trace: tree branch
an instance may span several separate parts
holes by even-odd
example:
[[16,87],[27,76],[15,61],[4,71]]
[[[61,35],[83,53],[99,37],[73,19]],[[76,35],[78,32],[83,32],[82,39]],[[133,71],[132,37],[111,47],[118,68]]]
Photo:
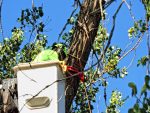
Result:
[[139,46],[140,42],[141,41],[143,36],[145,35],[143,33],[142,36],[140,36],[136,43],[130,50],[125,53],[124,52],[124,56],[123,54],[119,59],[119,61],[129,54],[130,52],[134,50]]
[[113,24],[109,37],[108,42],[104,51],[104,55],[105,54],[109,46],[110,46],[113,35],[115,29],[116,21],[117,13],[118,15],[119,11],[121,8],[124,2],[123,0],[117,9],[114,15],[113,16]]
[[4,36],[2,23],[2,10],[3,0],[0,0],[0,31],[2,34],[3,42],[4,40]]
[[58,38],[58,42],[59,42],[61,37],[63,33],[66,29],[66,28],[69,23],[69,21],[68,20],[73,16],[77,9],[76,7],[72,12],[70,16],[65,24],[63,28],[59,34]]

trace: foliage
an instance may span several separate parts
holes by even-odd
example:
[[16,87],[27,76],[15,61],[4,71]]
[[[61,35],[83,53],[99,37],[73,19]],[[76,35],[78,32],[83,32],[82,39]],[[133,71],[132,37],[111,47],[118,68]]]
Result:
[[[92,111],[94,107],[93,108],[93,103],[97,102],[96,101],[96,94],[99,90],[98,86],[104,87],[105,90],[107,87],[107,81],[103,78],[99,77],[101,76],[99,72],[99,67],[97,68],[90,68],[87,72],[83,73],[85,74],[85,83],[80,83],[77,94],[74,101],[76,105],[77,106],[73,106],[73,113],[80,113]],[[113,46],[110,46],[107,50],[103,59],[104,59],[102,63],[103,64],[103,68],[101,69],[105,72],[102,74],[107,74],[111,76],[109,77],[113,77],[117,78],[118,76],[121,78],[125,77],[128,74],[127,71],[126,67],[119,69],[117,65],[118,65],[122,50],[121,49],[121,48]],[[96,53],[96,57],[98,55],[102,55],[101,52],[104,48],[103,49],[104,45],[108,40],[108,36],[109,36],[106,29],[101,25],[99,25],[99,27],[95,41],[93,45],[93,52],[92,54]],[[107,110],[108,113],[109,113],[109,109],[110,110],[117,110],[118,112],[117,107],[119,105],[111,103]],[[104,96],[105,102],[107,97],[106,92],[106,91],[104,91]],[[119,95],[116,90],[116,96]],[[98,81],[98,83],[97,84],[94,82]],[[114,91],[113,95],[115,93]],[[116,97],[111,97],[114,98]],[[117,111],[113,111],[115,112]],[[119,100],[118,101],[119,103]],[[120,101],[121,103],[121,100]],[[123,103],[123,100],[122,101]],[[121,105],[120,106],[121,108]]]
[[135,97],[137,101],[136,102],[132,108],[130,108],[128,112],[131,113],[149,113],[150,111],[150,94],[149,96],[150,92],[150,76],[146,75],[148,76],[145,76],[145,82],[140,92],[140,96],[138,97],[137,93],[137,89],[135,84],[133,83],[129,83],[129,85],[132,89],[132,96],[133,96]]
[[148,56],[144,56],[139,60],[138,61],[137,67],[138,66],[140,65],[145,66],[148,62]]
[[41,22],[38,20],[44,16],[43,9],[42,7],[32,7],[32,9],[28,9],[22,10],[21,15],[21,16],[22,17],[18,18],[18,22],[22,23],[21,24],[21,28],[24,28],[31,25],[32,26],[31,29],[33,29],[29,32],[33,32],[33,30],[37,30],[36,31],[38,35],[41,31],[42,33],[44,29],[42,29],[46,26],[42,23],[44,22]]
[[[97,67],[90,69],[86,74],[87,81],[84,84],[92,84],[89,86],[93,89],[89,89],[82,86],[85,86],[82,84],[81,83],[77,94],[75,100],[76,105],[74,109],[72,109],[78,113],[86,112],[90,112],[90,107],[92,111],[93,107],[94,106],[88,106],[88,100],[90,101],[91,105],[95,102],[95,100],[91,102],[91,99],[84,99],[81,97],[86,97],[85,90],[85,89],[89,91],[90,92],[94,92],[96,95],[96,92],[99,90],[94,90],[94,88],[92,88],[98,84],[103,87],[106,88],[108,87],[99,84],[105,83],[103,82],[104,80],[106,84],[106,79],[103,77],[101,78],[102,75],[106,75],[106,73],[109,77],[113,77],[118,78],[118,75],[120,78],[124,78],[128,73],[127,70],[128,68],[127,67],[123,67],[119,68],[118,65],[124,53],[121,48],[117,47],[112,45],[108,47],[109,48],[105,50],[105,48],[109,43],[110,37],[108,32],[106,28],[101,24],[100,23],[99,27],[95,41],[93,45],[93,49],[92,56],[95,55],[95,57],[98,61],[99,60],[98,57],[101,59]],[[144,20],[136,20],[138,21],[134,21],[134,23],[133,27],[129,28],[128,33],[129,38],[136,38],[136,37],[140,38],[148,30],[147,26],[147,22]],[[125,101],[127,99],[121,99],[121,94],[117,91],[113,91],[112,94],[110,104],[111,105],[107,106],[106,112],[109,113],[115,113],[119,112],[118,106],[121,107]],[[149,63],[149,57],[147,56],[145,56],[139,60],[137,65],[145,65]],[[132,96],[136,96],[137,94],[137,89],[136,85],[132,82],[130,84],[129,82],[129,87],[132,88]],[[146,88],[145,84],[142,89],[142,92],[146,90]],[[106,91],[104,95],[104,100],[106,100]],[[136,46],[131,49],[132,50],[134,50],[138,44],[137,42]],[[93,99],[95,99],[95,95],[93,95]],[[100,72],[102,73],[98,73],[98,69]],[[70,36],[68,35],[64,34],[67,36]],[[98,80],[98,83],[94,83],[97,82]],[[147,99],[147,97],[144,98]],[[85,106],[84,107],[84,108],[81,107]]]
[[62,38],[62,39],[65,43],[65,44],[69,46],[69,45],[71,42],[72,36],[74,32],[75,28],[74,28],[77,21],[78,14],[72,16],[67,20],[67,24],[68,24],[72,27],[69,31],[64,33],[61,38]]
[[99,55],[100,53],[100,52],[103,48],[104,42],[105,44],[108,39],[108,35],[106,27],[105,29],[102,25],[99,25],[99,27],[95,41],[93,47],[94,47],[94,51],[96,51]]
[[114,73],[114,70],[118,69],[117,68],[117,64],[118,64],[121,52],[121,49],[119,48],[117,48],[113,46],[109,47],[106,53],[107,56],[106,57],[104,63],[107,65],[104,66],[104,70],[110,74],[115,76],[118,74]]
[[[5,38],[0,44],[1,44],[0,47],[0,76],[3,78],[13,77],[14,76],[13,73],[12,68],[20,62],[30,62],[35,58],[38,53],[46,47],[47,39],[45,39],[48,37],[41,33],[43,33],[44,26],[43,22],[38,22],[41,17],[42,19],[43,13],[44,15],[42,7],[34,7],[31,9],[22,10],[21,16],[22,17],[18,18],[18,22],[22,23],[21,24],[21,27],[19,28],[14,27],[12,30],[12,36],[9,38]],[[29,42],[24,45],[23,48],[20,48],[25,40],[24,31],[28,26],[31,26],[32,31],[29,27],[28,29],[30,33],[31,31],[30,37],[31,39],[34,32],[36,36],[35,38],[35,42]]]
[[[31,28],[28,28],[29,32],[31,33],[30,36],[29,43],[28,43],[22,48],[20,56],[20,62],[30,62],[35,58],[38,53],[46,47],[47,40],[47,36],[43,34],[45,25],[44,24],[41,20],[42,17],[44,16],[43,9],[42,7],[32,7],[32,9],[28,9],[22,10],[21,15],[21,16],[22,17],[18,18],[18,22],[21,23],[21,27],[19,28],[24,29],[25,29],[29,26],[31,26]],[[35,34],[34,41],[35,42],[30,42],[31,39],[33,34]]]
[[44,40],[36,40],[36,42],[32,43],[34,42],[28,43],[22,48],[22,49],[19,55],[19,61],[23,63],[28,62],[34,61],[32,60],[35,59],[35,58],[39,52],[41,52],[45,47],[47,42],[46,37],[47,36],[41,35],[43,39]]
[[119,91],[115,90],[114,92],[113,90],[111,96],[110,101],[110,105],[107,107],[106,112],[107,113],[120,113],[119,109],[117,108],[120,107],[124,104],[124,101],[126,101],[122,99],[122,95]]
[[145,8],[146,12],[146,17],[149,22],[150,18],[150,1],[148,0],[142,0],[142,2]]
[[145,32],[147,30],[146,23],[141,20],[134,22],[134,26],[129,29],[128,31],[128,35],[130,38],[135,37],[136,37],[140,34]]
[[91,69],[85,73],[86,79],[85,77],[86,81],[87,82],[81,83],[80,82],[80,86],[79,88],[76,96],[75,99],[76,106],[74,108],[73,106],[73,111],[71,112],[76,113],[80,113],[89,112],[89,111],[94,109],[94,105],[93,107],[92,103],[96,102],[96,94],[99,90],[99,88],[95,85],[91,84],[93,80],[94,82],[95,78],[95,73],[93,69]]
[[132,96],[137,94],[137,89],[136,85],[132,82],[131,81],[128,85],[131,89],[132,87]]
[[[92,59],[89,58],[89,64],[87,63],[90,68],[84,72],[85,78],[85,82],[83,83],[81,82],[76,96],[72,108],[72,113],[88,113],[94,109],[93,105],[96,101],[96,96],[101,86],[104,90],[104,98],[106,106],[106,113],[119,113],[119,107],[123,106],[126,99],[122,99],[122,93],[116,90],[112,91],[112,92],[108,107],[107,104],[107,95],[110,95],[106,91],[108,83],[106,79],[112,77],[117,79],[126,77],[128,68],[124,66],[120,68],[119,64],[121,59],[125,52],[119,47],[115,45],[110,44],[111,39],[110,34],[105,26],[100,22],[96,38],[93,45],[93,50],[91,51],[91,55]],[[44,32],[45,26],[42,20],[43,15],[44,17],[43,7],[34,7],[33,5],[32,9],[28,9],[22,10],[21,15],[18,19],[19,24],[20,22],[20,27],[15,27],[12,31],[12,36],[9,38],[5,38],[0,44],[0,77],[3,78],[13,77],[14,76],[11,68],[19,63],[26,62],[30,62],[36,58],[37,54],[43,50],[47,47],[47,37]],[[140,96],[138,96],[138,92],[139,88],[137,87],[135,83],[131,82],[127,85],[132,89],[132,94],[131,92],[132,97],[137,99],[137,100],[133,107],[129,109],[129,113],[143,113],[150,112],[150,98],[148,94],[150,90],[150,83],[149,85],[150,79],[149,74],[145,76],[145,82],[140,92]],[[150,0],[141,0],[144,5],[146,13],[146,17],[147,21],[145,20],[140,20],[134,21],[134,25],[128,30],[128,35],[130,39],[138,39],[148,31],[148,26],[147,24],[150,18]],[[63,50],[66,52],[69,47],[75,30],[75,26],[77,23],[78,13],[69,18],[67,21],[71,28],[68,32],[66,29],[61,38],[67,46],[67,49]],[[143,66],[150,65],[149,63],[150,58],[148,54],[139,59],[137,66]],[[26,37],[24,31],[27,31],[29,35],[29,41],[27,42],[25,41]],[[95,66],[94,64],[95,60],[97,62]],[[134,46],[132,50],[136,50]]]
[[20,46],[22,43],[24,38],[23,34],[24,34],[22,30],[20,29],[14,29],[12,33],[12,37],[8,38],[5,38],[3,42],[2,44],[1,42],[0,49],[0,77],[4,78],[11,77],[13,76],[13,72],[12,72],[11,68],[17,64],[18,60],[18,55],[17,53],[20,48]]

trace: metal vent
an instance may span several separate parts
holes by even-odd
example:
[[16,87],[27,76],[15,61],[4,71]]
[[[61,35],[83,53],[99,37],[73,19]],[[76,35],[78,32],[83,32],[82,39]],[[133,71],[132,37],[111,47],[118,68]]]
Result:
[[26,104],[29,109],[39,109],[43,108],[48,107],[51,101],[48,97],[36,97],[34,98],[26,99]]

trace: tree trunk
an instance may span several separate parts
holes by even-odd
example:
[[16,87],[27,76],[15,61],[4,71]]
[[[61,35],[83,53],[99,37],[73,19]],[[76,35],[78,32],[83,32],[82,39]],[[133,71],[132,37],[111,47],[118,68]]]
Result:
[[19,113],[17,106],[18,106],[17,99],[18,101],[17,85],[17,81],[14,77],[13,79],[4,79],[0,85],[2,85],[2,89],[0,89],[0,113]]
[[[70,48],[66,60],[66,64],[74,67],[80,71],[83,71],[89,56],[94,41],[96,36],[99,24],[101,18],[100,5],[100,0],[84,0],[83,4],[81,5],[81,9],[78,17],[74,32],[72,39]],[[70,109],[73,99],[77,92],[80,80],[78,79],[80,78],[76,76],[66,80],[66,113],[70,113]],[[72,74],[74,74],[73,72]]]

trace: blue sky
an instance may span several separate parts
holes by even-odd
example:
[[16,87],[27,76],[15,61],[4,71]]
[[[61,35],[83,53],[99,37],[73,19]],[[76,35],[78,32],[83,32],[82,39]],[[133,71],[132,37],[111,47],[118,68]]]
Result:
[[[136,55],[134,61],[131,66],[128,70],[128,76],[122,79],[110,79],[109,81],[109,85],[107,89],[108,94],[111,93],[112,90],[116,89],[121,92],[124,98],[129,95],[131,94],[131,90],[128,86],[128,83],[131,82],[131,81],[136,83],[137,85],[137,87],[141,88],[144,83],[144,77],[146,73],[146,72],[145,68],[141,67],[136,68],[137,62],[137,60],[141,58],[142,56],[147,54],[147,49],[145,40],[143,39],[141,43],[136,52]],[[116,22],[116,27],[112,42],[112,44],[117,45],[122,48],[122,49],[126,47],[127,43],[128,43],[131,41],[128,37],[128,33],[127,32],[130,27],[132,27],[133,23],[133,21],[131,17],[128,9],[126,5],[124,4],[121,9],[117,17]],[[144,15],[145,15],[143,7],[141,4],[140,0],[130,0],[134,3],[135,1],[136,3],[132,5],[132,10],[134,16],[135,14],[135,18],[136,20],[140,19],[143,19]],[[135,99],[132,99],[130,95],[130,99],[126,101],[124,105],[120,109],[121,113],[126,113],[128,112],[128,108],[132,107],[135,102]],[[108,14],[108,18],[109,16],[111,18],[114,13],[116,8],[117,8],[121,1],[122,0],[116,0],[116,2],[111,6],[107,9]],[[119,66],[128,66],[134,56],[134,52],[131,53],[119,63]],[[110,29],[110,25],[108,21],[108,29]],[[109,94],[108,98],[110,96]],[[102,106],[101,109],[103,109]],[[112,21],[111,19],[109,20]],[[102,96],[101,98],[103,98]],[[96,113],[96,111],[94,112]],[[139,90],[140,92],[140,89]]]
[[[40,5],[40,7],[43,3],[45,15],[44,20],[46,21],[48,18],[48,23],[46,29],[48,32],[45,33],[48,35],[49,44],[54,43],[52,42],[57,41],[58,35],[62,29],[73,9],[72,4],[73,4],[73,0],[48,0],[37,0],[34,5]],[[109,80],[109,84],[107,89],[107,93],[110,94],[112,90],[117,89],[122,92],[123,96],[124,97],[125,97],[131,94],[131,91],[129,87],[128,88],[128,83],[132,81],[134,82],[141,88],[144,82],[145,69],[142,67],[136,68],[137,61],[142,55],[146,55],[147,51],[146,43],[143,39],[141,43],[141,44],[136,52],[136,56],[134,61],[128,71],[129,71],[129,75],[126,77],[122,79],[111,79]],[[18,25],[17,20],[16,22],[17,19],[20,15],[22,9],[31,8],[31,0],[6,0],[3,2],[2,17],[2,21],[4,33],[5,38],[6,37],[10,37],[11,35],[11,30],[13,27]],[[114,36],[112,43],[113,44],[117,45],[122,48],[125,48],[127,44],[131,41],[128,38],[127,30],[133,25],[133,22],[129,13],[129,11],[126,6],[127,5],[123,5],[123,6],[119,13],[117,17],[116,23],[116,28]],[[136,19],[142,19],[144,15],[143,8],[140,2],[140,0],[130,0],[133,2],[137,2],[132,6],[133,8],[133,14],[135,15]],[[108,16],[107,14],[108,22],[106,23],[107,27],[109,32],[110,31],[111,25],[111,18],[115,11],[121,1],[122,0],[116,0],[107,10]],[[135,101],[134,99],[131,100],[133,101],[127,100],[124,106],[120,109],[122,113],[127,113],[128,108],[132,107],[132,106]],[[123,59],[119,65],[122,66],[128,66],[135,53],[131,53],[127,58]],[[104,103],[103,98],[103,92],[102,88],[100,88],[100,92],[98,93],[96,99],[100,98],[100,104],[101,107],[99,107],[100,111],[104,110],[103,103]],[[96,108],[93,113],[97,113],[97,104],[99,104],[99,103],[95,103]],[[110,97],[110,95],[107,96]]]
[[[141,43],[136,52],[136,55],[134,61],[131,66],[128,70],[128,76],[122,79],[110,79],[108,89],[107,87],[108,95],[112,90],[116,89],[121,92],[122,92],[124,98],[129,95],[131,94],[131,90],[128,86],[128,83],[131,82],[131,81],[136,83],[137,85],[137,87],[141,88],[144,83],[144,77],[146,73],[146,69],[142,67],[136,67],[137,63],[137,60],[141,58],[142,56],[147,54],[147,49],[145,39],[143,39]],[[112,44],[117,45],[122,48],[122,49],[126,47],[127,43],[128,43],[132,40],[128,39],[128,34],[127,32],[130,27],[132,27],[133,23],[133,21],[131,17],[128,9],[126,5],[124,4],[117,17],[116,22],[116,27],[112,42]],[[136,20],[143,19],[144,15],[145,15],[143,7],[141,4],[142,3],[138,0],[130,0],[134,3],[135,1],[136,3],[132,5],[132,10],[134,16],[135,14],[135,18]],[[132,99],[130,96],[129,100],[127,100],[122,108],[120,109],[121,113],[126,113],[128,112],[128,108],[132,107],[135,102],[135,99]],[[128,66],[133,58],[135,53],[133,52],[131,53],[119,63],[119,66]],[[107,9],[108,14],[108,18],[110,15],[110,19],[112,17],[112,13],[114,14],[116,8],[117,8],[121,1],[117,0],[117,2],[113,3],[114,4]],[[108,30],[110,27],[109,22],[108,24]],[[107,96],[109,97],[111,95]],[[112,21],[111,19],[110,21]],[[96,111],[94,112],[96,113]],[[139,90],[140,92],[140,89]]]

